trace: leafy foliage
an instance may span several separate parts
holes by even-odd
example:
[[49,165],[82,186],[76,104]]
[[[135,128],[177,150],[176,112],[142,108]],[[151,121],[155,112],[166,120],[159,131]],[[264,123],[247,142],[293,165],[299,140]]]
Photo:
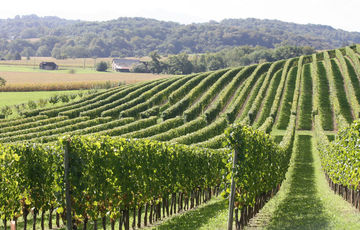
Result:
[[7,85],[6,84],[6,80],[1,77],[0,78],[0,87],[3,86]]
[[338,65],[335,60],[331,60],[331,68],[336,89],[336,95],[339,101],[340,106],[341,110],[341,113],[349,124],[353,121],[352,110],[351,112],[351,107],[347,98],[346,92],[344,86],[344,80],[341,73]]
[[226,154],[220,152],[180,145],[169,144],[146,140],[135,140],[94,136],[85,137],[75,136],[65,136],[53,145],[29,144],[12,144],[0,147],[0,165],[5,166],[0,168],[0,201],[0,217],[9,219],[25,210],[48,210],[51,205],[59,210],[64,210],[64,186],[63,182],[64,172],[62,167],[64,146],[68,144],[70,153],[70,186],[72,198],[72,208],[75,214],[76,222],[83,221],[88,215],[92,221],[101,216],[108,216],[113,219],[119,216],[121,209],[130,209],[149,202],[157,202],[169,195],[180,191],[188,195],[196,189],[207,189],[218,185],[221,181],[222,172],[225,168],[223,161]]
[[313,88],[311,72],[311,64],[306,64],[303,66],[302,81],[301,92],[299,104],[300,108],[299,119],[298,129],[312,130],[312,102]]
[[286,82],[286,86],[284,94],[284,97],[282,101],[281,109],[279,114],[279,118],[277,127],[280,129],[285,129],[288,123],[290,116],[292,103],[294,95],[295,86],[296,80],[297,67],[293,67],[289,70]]
[[321,118],[321,123],[324,130],[332,130],[333,128],[333,112],[331,106],[329,94],[330,94],[329,89],[329,82],[328,82],[325,68],[323,62],[318,62],[317,61],[316,66],[317,71],[315,76],[317,77],[318,84],[318,88],[317,92],[319,96],[317,97],[319,101],[319,107],[318,105],[320,120]]
[[[226,48],[240,46],[248,46],[245,52],[255,46],[260,46],[271,48],[284,44],[295,46],[311,46],[319,50],[335,48],[347,44],[360,41],[360,33],[337,30],[327,26],[311,25],[301,25],[272,20],[246,19],[229,19],[216,23],[212,22],[183,25],[173,22],[168,22],[142,18],[119,18],[115,20],[100,22],[90,22],[60,19],[56,17],[39,17],[35,15],[28,15],[11,19],[0,20],[0,56],[14,59],[16,52],[27,57],[36,55],[41,56],[52,56],[58,58],[89,57],[115,57],[144,56],[156,50],[163,54],[198,53],[215,52]],[[242,58],[243,65],[248,65],[247,60],[264,59],[272,61],[267,58],[282,57],[278,60],[303,55],[308,53],[298,53],[297,47],[284,47],[273,53],[268,51],[257,52]],[[207,61],[210,70],[215,70],[211,67],[219,68],[219,60],[217,55]],[[35,43],[28,40],[32,38],[40,38]]]
[[280,184],[284,178],[289,164],[290,156],[289,151],[281,148],[271,139],[269,135],[249,127],[238,124],[234,124],[230,128],[226,130],[225,134],[229,147],[238,154],[238,160],[235,165],[235,170],[232,172],[232,164],[231,160],[227,165],[228,173],[227,178],[229,181],[231,176],[234,176],[236,187],[235,203],[236,207],[240,208],[247,205],[254,206],[256,198],[269,191],[270,191]]
[[103,61],[102,61],[98,63],[97,63],[96,67],[96,71],[100,71],[103,72],[107,71],[108,67],[107,63]]
[[360,179],[358,171],[359,164],[360,150],[359,144],[360,136],[360,120],[355,120],[350,126],[339,131],[336,136],[334,141],[330,143],[325,135],[319,131],[320,135],[319,136],[320,142],[319,147],[322,166],[324,170],[334,183],[343,185],[351,189],[359,190]]
[[[315,139],[322,153],[323,166],[338,182],[353,188],[358,181],[357,171],[358,123],[351,129],[351,135],[344,131],[332,145],[322,129],[330,126],[334,114],[337,127],[343,127],[348,123],[344,117],[343,101],[347,102],[350,115],[356,104],[349,101],[349,94],[356,100],[356,65],[349,49],[358,52],[356,46],[282,61],[173,77],[148,82],[122,86],[84,97],[78,101],[47,109],[41,108],[23,114],[29,118],[0,120],[0,142],[6,144],[0,144],[0,189],[7,190],[0,194],[0,217],[22,214],[21,210],[32,208],[46,210],[50,199],[53,207],[63,208],[62,179],[62,144],[69,144],[71,151],[73,200],[76,220],[81,221],[87,216],[91,219],[109,216],[112,221],[131,209],[137,209],[146,204],[158,205],[177,192],[187,199],[195,193],[219,184],[227,173],[227,180],[231,174],[230,158],[227,154],[230,147],[240,153],[236,174],[237,190],[237,208],[249,207],[269,196],[273,188],[279,188],[289,164],[296,128],[311,129],[312,121],[315,126]],[[43,173],[50,170],[52,177],[38,176],[51,187],[51,191],[42,187],[32,173],[31,163]],[[21,156],[33,150],[41,165],[31,156],[26,155],[21,162],[25,169],[19,169]],[[18,188],[11,180],[16,180],[11,171],[21,176],[18,180]],[[285,132],[271,129],[276,121]],[[275,134],[279,146],[265,132]],[[5,201],[5,196],[13,198],[17,202]],[[39,145],[38,142],[53,142],[48,145]],[[254,124],[253,129],[243,124]],[[353,93],[348,93],[349,87],[353,87]],[[62,143],[56,142],[61,135]],[[102,136],[88,136],[95,133]],[[46,161],[53,161],[50,167]],[[32,174],[25,176],[26,170]],[[22,182],[24,177],[30,182]],[[32,199],[40,196],[39,201]],[[224,185],[227,190],[228,181]],[[228,140],[227,146],[222,145]],[[24,185],[28,190],[24,192]]]

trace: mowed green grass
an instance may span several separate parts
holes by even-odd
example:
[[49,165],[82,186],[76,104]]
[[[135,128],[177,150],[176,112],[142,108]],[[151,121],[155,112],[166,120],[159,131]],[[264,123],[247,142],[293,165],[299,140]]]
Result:
[[360,217],[359,213],[353,206],[331,191],[328,185],[321,167],[320,159],[315,145],[315,141],[313,135],[296,135],[290,167],[285,180],[278,194],[268,202],[256,217],[250,222],[250,226],[245,229],[360,229]]
[[220,196],[214,198],[207,203],[200,206],[192,210],[176,215],[153,227],[152,230],[191,230],[195,229],[200,230],[218,230],[227,228],[228,208],[228,200],[223,198],[219,195]]
[[7,105],[14,105],[19,104],[26,103],[31,100],[33,101],[37,101],[41,99],[47,99],[55,95],[68,94],[75,94],[80,92],[82,90],[74,90],[72,91],[44,91],[24,92],[0,92],[0,107]]
[[[37,73],[41,72],[54,73],[69,73],[72,71],[77,74],[97,73],[105,73],[103,72],[99,72],[92,68],[66,67],[61,67],[60,66],[58,70],[45,70],[39,69],[39,66],[11,65],[0,65],[0,72],[30,72]],[[110,69],[109,67],[108,72],[113,72],[111,68]]]

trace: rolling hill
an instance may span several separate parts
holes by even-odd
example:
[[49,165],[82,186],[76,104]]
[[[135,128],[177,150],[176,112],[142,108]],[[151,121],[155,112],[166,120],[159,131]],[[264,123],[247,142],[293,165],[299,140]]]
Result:
[[[90,183],[75,176],[70,178],[74,185],[73,195],[78,212],[98,207],[97,212],[83,213],[85,219],[77,218],[87,223],[88,216],[95,220],[101,215],[106,222],[107,209],[112,208],[113,203],[106,203],[109,193],[114,201],[126,206],[121,210],[109,211],[113,225],[120,212],[126,221],[125,228],[129,229],[129,210],[138,211],[140,226],[143,205],[150,209],[151,221],[161,219],[161,210],[169,216],[169,204],[175,214],[177,201],[179,210],[187,210],[209,199],[214,192],[218,193],[228,149],[222,145],[226,138],[225,129],[239,123],[271,134],[277,145],[265,135],[256,131],[249,131],[256,153],[258,141],[271,147],[254,156],[247,167],[250,172],[255,171],[251,179],[271,178],[275,181],[254,182],[255,186],[243,191],[255,196],[247,205],[246,223],[279,188],[289,163],[293,143],[303,139],[311,153],[312,137],[318,146],[327,146],[339,129],[346,127],[360,116],[360,44],[338,49],[321,52],[311,55],[273,62],[168,78],[114,88],[88,96],[76,102],[50,109],[36,110],[25,113],[22,119],[0,120],[0,149],[5,151],[0,160],[9,166],[1,168],[6,182],[3,186],[19,185],[9,182],[21,180],[13,175],[12,167],[30,178],[27,180],[44,185],[51,184],[38,193],[38,187],[33,187],[33,196],[38,195],[39,207],[47,202],[41,198],[53,200],[62,189],[53,185],[61,177],[36,174],[39,169],[49,172],[55,168],[59,176],[64,169],[57,164],[62,161],[62,152],[57,145],[37,145],[33,143],[60,142],[61,147],[72,143],[72,173],[77,176],[86,171]],[[15,202],[12,207],[17,211],[20,205]],[[36,198],[25,196],[25,200],[34,200],[35,205]],[[296,144],[294,149],[298,151],[302,147]],[[4,216],[11,212],[4,208]],[[25,180],[18,183],[27,187]],[[83,209],[82,204],[86,204],[88,209]],[[322,156],[322,160],[328,160],[327,156]],[[93,134],[101,135],[98,140]],[[350,196],[344,195],[353,202]],[[1,199],[6,200],[6,194]],[[29,163],[22,165],[22,161]]]
[[25,118],[12,121],[0,120],[1,133],[0,142],[29,141],[50,142],[56,140],[58,135],[73,134],[100,134],[167,141],[213,148],[221,148],[223,132],[231,123],[240,122],[269,132],[273,130],[285,130],[292,114],[296,116],[298,130],[313,130],[313,114],[319,114],[324,130],[333,131],[351,122],[360,115],[359,55],[360,45],[344,48],[291,59],[274,62],[183,76],[178,76],[138,84],[122,86],[90,96],[74,103],[59,107],[25,113]]
[[337,48],[355,43],[360,43],[360,32],[349,32],[322,25],[303,25],[275,20],[263,20],[250,18],[246,19],[227,19],[219,22],[211,21],[207,23],[196,23],[185,25],[174,22],[168,22],[142,18],[119,18],[115,20],[100,22],[94,22],[67,20],[55,17],[39,17],[35,15],[27,15],[25,16],[18,16],[12,19],[0,19],[0,56],[3,57],[10,54],[21,53],[22,56],[50,56],[62,58],[66,53],[68,57],[110,57],[125,56],[129,57],[144,56],[155,50],[162,54],[197,53],[216,52],[228,48],[239,46],[260,46],[271,48],[281,45],[302,46],[310,46],[320,50]]

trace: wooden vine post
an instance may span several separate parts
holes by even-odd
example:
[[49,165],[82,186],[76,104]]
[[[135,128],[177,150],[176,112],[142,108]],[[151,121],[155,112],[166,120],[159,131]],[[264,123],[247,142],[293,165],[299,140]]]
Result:
[[66,207],[66,219],[67,229],[70,230],[72,229],[72,225],[71,206],[70,188],[69,175],[69,153],[70,145],[69,141],[66,141],[64,147],[64,155],[65,179],[64,177],[65,183],[65,189]]
[[[15,220],[11,220],[10,222],[11,230],[16,230],[17,228],[17,224]],[[5,225],[5,230],[6,230],[6,226]]]
[[236,165],[238,156],[238,152],[236,147],[235,149],[233,159],[232,176],[231,184],[231,188],[229,200],[229,207],[228,224],[228,230],[232,230],[233,224],[233,213],[234,209],[235,191],[236,190],[234,176],[236,169]]

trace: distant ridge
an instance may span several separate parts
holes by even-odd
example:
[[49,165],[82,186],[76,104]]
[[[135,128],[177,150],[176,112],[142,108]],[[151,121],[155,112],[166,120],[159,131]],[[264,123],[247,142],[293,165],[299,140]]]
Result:
[[212,21],[205,23],[196,23],[185,25],[179,23],[162,21],[137,17],[133,18],[125,17],[107,21],[95,22],[62,19],[57,17],[39,17],[35,15],[28,15],[24,16],[17,16],[12,19],[0,19],[0,56],[4,56],[9,52],[17,52],[32,56],[56,56],[61,57],[61,50],[80,50],[84,56],[94,57],[125,56],[143,56],[156,49],[161,54],[196,53],[215,52],[225,48],[245,45],[254,46],[262,46],[270,48],[281,45],[311,46],[319,50],[333,49],[360,42],[360,33],[335,29],[329,26],[308,24],[304,25],[273,20],[263,20],[251,18],[245,19],[226,19],[219,22]]

